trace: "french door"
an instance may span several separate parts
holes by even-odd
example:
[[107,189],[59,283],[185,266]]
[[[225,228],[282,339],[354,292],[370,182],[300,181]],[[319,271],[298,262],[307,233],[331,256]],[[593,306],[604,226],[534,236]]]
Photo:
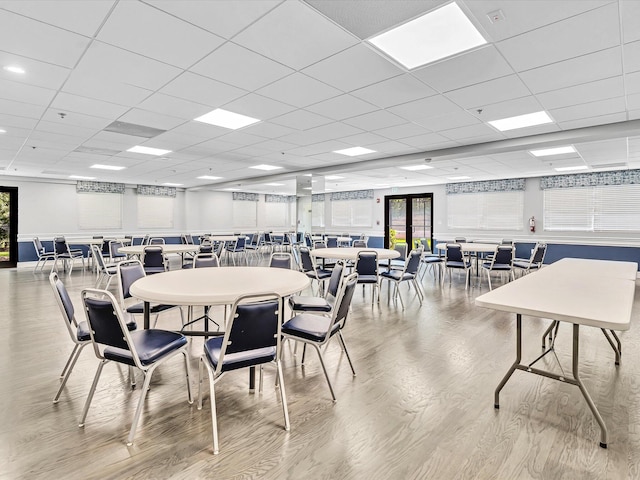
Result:
[[17,232],[18,232],[18,187],[4,187],[0,186],[0,268],[11,268],[17,266],[18,254]]
[[385,248],[392,248],[397,244],[407,243],[407,252],[421,244],[431,249],[432,244],[432,228],[433,204],[431,192],[421,194],[397,195],[385,196]]

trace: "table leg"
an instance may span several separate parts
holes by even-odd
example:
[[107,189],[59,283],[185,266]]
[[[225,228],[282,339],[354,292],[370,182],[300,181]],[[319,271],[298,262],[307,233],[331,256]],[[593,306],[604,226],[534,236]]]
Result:
[[255,392],[255,366],[251,366],[249,369],[249,388],[251,392]]
[[621,357],[621,343],[616,333],[612,330],[610,331],[611,335],[615,338],[617,344],[614,344],[606,329],[601,329],[602,332],[613,350],[615,354],[615,365],[619,365]]
[[143,312],[144,324],[144,329],[149,329],[150,327],[150,302],[145,301],[144,304]]
[[516,358],[514,362],[498,386],[495,391],[494,398],[494,408],[499,409],[499,395],[501,390],[507,382],[517,368],[520,366],[522,349],[521,347],[522,339],[522,318],[521,314],[517,314],[517,322],[516,345]]
[[579,377],[578,365],[579,357],[579,324],[573,324],[573,346],[572,373],[576,383],[583,395],[589,407],[597,421],[601,429],[601,434],[600,447],[607,448],[607,441],[608,433],[607,428],[598,410],[581,380]]

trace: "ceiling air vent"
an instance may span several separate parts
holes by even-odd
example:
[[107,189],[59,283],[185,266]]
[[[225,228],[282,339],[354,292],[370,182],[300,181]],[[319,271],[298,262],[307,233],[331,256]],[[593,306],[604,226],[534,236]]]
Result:
[[117,121],[115,121],[106,127],[104,131],[123,134],[140,137],[148,138],[152,138],[167,131],[146,126]]
[[625,162],[619,162],[617,163],[599,164],[595,164],[591,165],[591,168],[596,169],[603,169],[612,168],[627,167],[627,163]]

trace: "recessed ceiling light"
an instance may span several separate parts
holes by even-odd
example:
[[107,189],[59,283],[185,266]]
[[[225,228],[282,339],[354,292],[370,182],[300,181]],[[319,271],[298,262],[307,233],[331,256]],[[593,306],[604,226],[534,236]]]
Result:
[[3,67],[4,70],[12,73],[21,74],[25,74],[26,72],[24,69],[18,66],[14,65],[8,65]]
[[194,119],[196,121],[235,130],[258,122],[261,120],[236,113],[221,109],[215,109],[215,110]]
[[303,176],[311,177],[313,175],[311,174],[304,174]]
[[348,156],[357,156],[372,153],[376,153],[376,151],[372,150],[362,147],[354,147],[345,149],[334,151],[332,152]]
[[304,190],[312,190],[312,187],[303,187]]
[[390,185],[384,184],[379,184],[374,186],[377,188],[390,188]]
[[6,133],[6,130],[1,128],[0,129],[0,134]]
[[505,131],[539,125],[544,124],[553,123],[553,121],[546,111],[540,111],[533,113],[517,116],[486,122],[488,123],[499,131]]
[[263,185],[270,186],[284,186],[284,184],[280,183],[266,183]]
[[417,164],[419,165],[414,165],[399,167],[403,169],[411,171],[416,171],[421,170],[432,169],[433,167],[428,165],[422,164]]
[[371,38],[369,42],[409,70],[488,43],[456,3],[452,2],[384,33]]
[[572,171],[585,170],[589,168],[589,167],[585,165],[582,165],[580,166],[562,167],[554,168],[555,170],[560,172],[563,171]]
[[92,180],[96,179],[96,177],[88,176],[74,175],[70,175],[69,177],[70,179],[85,180]]
[[166,182],[161,185],[167,186],[178,187],[183,185],[184,184],[178,183],[176,183]]
[[472,178],[468,176],[455,176],[453,177],[448,177],[449,180],[466,180]]
[[261,165],[257,165],[249,167],[250,168],[255,169],[268,171],[273,170],[280,169],[284,167],[268,165],[264,164],[259,164]]
[[557,155],[563,154],[576,153],[575,147],[571,146],[565,146],[545,149],[531,150],[530,151],[531,154],[537,157]]
[[196,177],[199,179],[208,180],[215,180],[222,179],[223,177],[207,175],[202,175],[204,176],[200,176]]
[[325,177],[325,179],[330,180],[338,180],[346,178],[341,176],[335,175],[329,175]]
[[146,154],[150,155],[159,156],[165,155],[172,152],[169,150],[160,149],[142,146],[135,146],[127,150],[127,152],[136,153]]
[[241,189],[235,188],[226,188],[222,190],[229,191],[238,191]]
[[108,170],[112,170],[116,171],[125,169],[126,167],[121,166],[107,165],[99,164],[95,164],[90,167],[90,168]]

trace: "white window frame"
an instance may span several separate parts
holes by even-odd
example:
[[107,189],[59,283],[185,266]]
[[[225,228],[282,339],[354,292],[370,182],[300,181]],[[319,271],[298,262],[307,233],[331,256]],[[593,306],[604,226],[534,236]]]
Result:
[[524,191],[519,190],[512,191],[480,192],[453,194],[447,195],[447,227],[452,230],[484,230],[507,231],[521,231],[524,227]]

